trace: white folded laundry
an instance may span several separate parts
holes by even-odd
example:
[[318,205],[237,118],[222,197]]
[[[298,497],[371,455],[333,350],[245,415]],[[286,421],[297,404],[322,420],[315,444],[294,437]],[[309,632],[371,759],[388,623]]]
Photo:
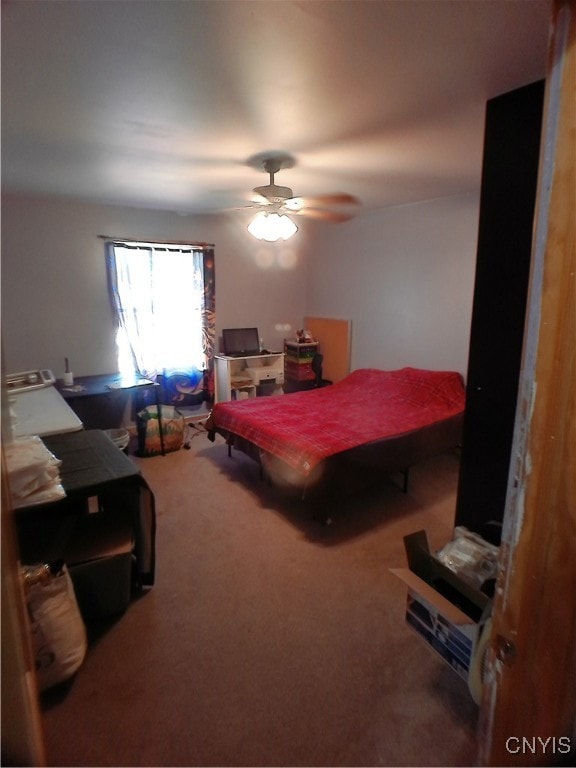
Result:
[[[15,508],[32,503],[42,503],[62,498],[65,494],[60,482],[59,468],[62,463],[48,449],[38,436],[24,436],[16,439],[5,447],[6,464],[9,484]],[[35,500],[42,497],[42,501]]]

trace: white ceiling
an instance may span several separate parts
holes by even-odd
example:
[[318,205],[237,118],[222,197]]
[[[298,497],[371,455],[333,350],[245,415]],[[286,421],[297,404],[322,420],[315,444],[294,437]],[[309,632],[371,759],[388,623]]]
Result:
[[86,0],[2,1],[2,178],[4,189],[70,196],[92,201],[186,212],[216,211],[244,203],[254,186],[268,183],[268,176],[246,164],[253,154],[279,149],[295,155],[296,167],[279,172],[275,183],[290,186],[296,195],[345,192],[358,196],[366,210],[477,190],[480,182],[485,100],[545,76],[551,0]]

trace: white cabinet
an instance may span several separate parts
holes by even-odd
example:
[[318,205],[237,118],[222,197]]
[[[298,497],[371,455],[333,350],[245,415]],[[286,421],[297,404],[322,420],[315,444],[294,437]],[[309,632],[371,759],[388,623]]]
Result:
[[274,394],[281,394],[284,381],[284,353],[273,353],[254,356],[242,357],[231,357],[220,355],[215,356],[215,402],[257,396],[259,387],[273,389]]

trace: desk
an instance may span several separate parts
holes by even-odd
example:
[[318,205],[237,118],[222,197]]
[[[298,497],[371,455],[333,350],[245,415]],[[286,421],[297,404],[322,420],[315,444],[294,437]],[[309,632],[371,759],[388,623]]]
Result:
[[89,430],[42,438],[45,445],[62,463],[60,470],[61,481],[67,496],[59,501],[32,507],[18,509],[15,515],[23,562],[48,562],[61,559],[72,534],[76,516],[89,513],[89,505],[96,497],[98,506],[97,514],[117,515],[125,514],[130,517],[134,532],[135,556],[139,580],[142,585],[154,584],[156,522],[154,496],[135,463],[121,451],[102,430]]
[[215,381],[215,402],[228,401],[239,396],[243,392],[246,397],[256,397],[261,386],[272,385],[278,393],[282,393],[282,385],[284,381],[284,353],[271,352],[243,357],[232,357],[224,355],[216,355],[214,359]]
[[[154,387],[155,402],[159,415],[161,411],[159,395],[159,386],[156,382],[138,375],[125,375],[117,373],[96,375],[75,378],[73,386],[66,386],[60,382],[56,385],[58,390],[82,422],[84,428],[88,430],[97,429],[102,430],[120,428],[123,423],[123,419],[131,390]],[[159,427],[162,453],[164,453],[162,422],[160,418]]]

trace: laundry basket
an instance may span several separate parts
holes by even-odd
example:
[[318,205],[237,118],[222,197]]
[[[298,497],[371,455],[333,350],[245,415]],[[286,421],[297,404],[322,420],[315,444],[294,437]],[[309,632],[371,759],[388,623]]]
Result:
[[138,446],[138,456],[154,456],[164,453],[180,450],[184,442],[184,428],[185,424],[184,417],[174,406],[161,405],[161,420],[159,418],[157,406],[148,406],[137,414]]
[[121,450],[127,452],[128,447],[130,438],[129,433],[126,429],[109,429],[104,431],[110,438],[115,445]]

